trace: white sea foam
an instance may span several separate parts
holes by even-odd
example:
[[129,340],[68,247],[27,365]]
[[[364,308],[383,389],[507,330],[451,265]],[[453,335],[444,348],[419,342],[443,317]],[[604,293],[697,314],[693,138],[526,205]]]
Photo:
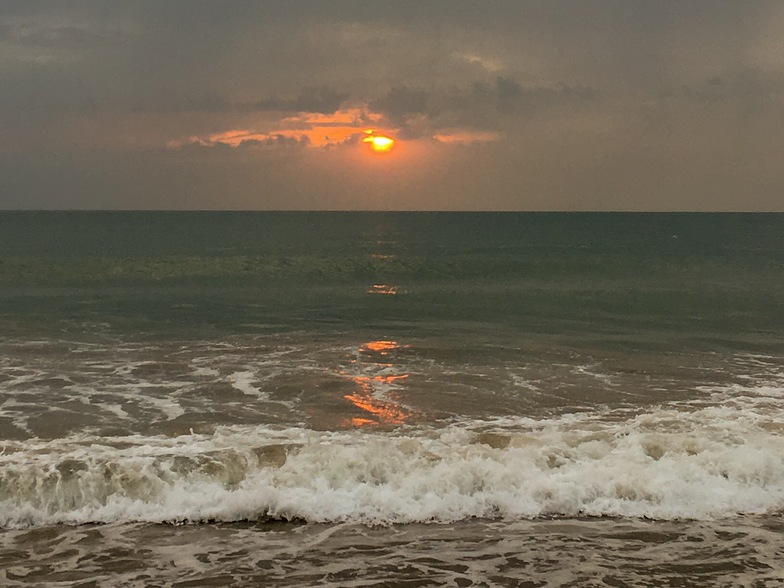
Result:
[[256,380],[256,374],[251,371],[238,371],[229,375],[227,378],[232,386],[244,394],[257,397],[263,399],[267,399],[269,396],[257,387],[253,385]]
[[440,428],[406,428],[390,433],[356,431],[322,432],[297,428],[277,430],[263,427],[225,427],[208,436],[106,438],[82,436],[50,441],[36,440],[7,443],[0,458],[0,526],[11,527],[46,524],[127,521],[239,520],[269,517],[315,521],[357,521],[371,523],[457,520],[472,517],[520,518],[565,515],[708,519],[744,513],[760,513],[784,509],[784,423],[775,415],[725,405],[689,410],[663,409],[634,414],[613,412],[566,416],[550,420],[520,419],[460,422]]

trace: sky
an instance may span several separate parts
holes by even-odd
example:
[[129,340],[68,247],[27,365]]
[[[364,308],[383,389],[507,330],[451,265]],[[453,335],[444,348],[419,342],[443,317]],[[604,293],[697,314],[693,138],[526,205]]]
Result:
[[[784,211],[784,3],[779,0],[396,0],[69,1],[5,0],[0,4],[0,209],[466,210]],[[381,135],[395,140],[392,150],[379,154],[366,139]]]

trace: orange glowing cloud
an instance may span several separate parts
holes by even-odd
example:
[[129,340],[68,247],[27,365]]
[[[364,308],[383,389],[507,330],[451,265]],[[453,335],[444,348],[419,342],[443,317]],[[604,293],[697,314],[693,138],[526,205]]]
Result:
[[[367,146],[372,154],[387,155],[396,148],[397,140],[393,137],[402,131],[396,128],[379,129],[384,115],[374,112],[365,106],[342,109],[330,114],[311,112],[304,112],[278,117],[256,119],[257,126],[249,128],[236,128],[168,142],[168,148],[178,148],[188,145],[198,145],[206,147],[225,146],[236,148],[244,146],[261,146],[282,147],[286,145],[320,149],[326,149],[361,143]],[[500,132],[481,131],[454,127],[444,129],[431,133],[422,133],[423,138],[450,145],[467,145],[500,141],[504,137]],[[409,150],[415,145],[409,141],[407,145]]]
[[305,112],[274,121],[255,129],[233,129],[203,136],[193,136],[184,141],[172,141],[168,146],[174,148],[189,144],[208,146],[224,145],[236,148],[246,144],[260,143],[264,144],[277,143],[287,140],[315,148],[329,148],[353,142],[363,135],[368,135],[368,124],[378,123],[382,116],[363,108],[348,108],[329,114]]
[[369,123],[373,123],[377,122],[381,119],[381,115],[373,113],[361,108],[348,108],[329,114],[309,112],[301,113],[297,115],[284,118],[280,123],[288,127],[296,127],[305,128],[317,125],[328,126],[334,126],[339,125],[350,126],[358,130]]
[[190,143],[197,143],[205,146],[226,145],[233,147],[238,147],[244,144],[253,142],[266,143],[281,139],[290,139],[316,148],[330,147],[349,142],[362,131],[352,127],[330,126],[314,126],[307,129],[279,129],[269,132],[262,132],[250,130],[234,130],[213,134],[204,138],[192,137]]

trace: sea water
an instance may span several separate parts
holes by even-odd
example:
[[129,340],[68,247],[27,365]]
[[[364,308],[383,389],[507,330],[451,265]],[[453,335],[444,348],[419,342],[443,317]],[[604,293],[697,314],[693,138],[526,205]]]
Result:
[[0,212],[0,576],[3,586],[141,586],[318,585],[347,586],[782,586],[784,577],[784,215],[773,214],[116,212]]

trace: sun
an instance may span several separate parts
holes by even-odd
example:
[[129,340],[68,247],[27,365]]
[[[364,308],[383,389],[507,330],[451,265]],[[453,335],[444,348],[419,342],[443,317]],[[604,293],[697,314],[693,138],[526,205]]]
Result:
[[395,140],[387,136],[378,133],[374,130],[368,130],[370,131],[365,131],[367,135],[363,140],[364,143],[368,143],[373,152],[382,154],[385,153],[389,153],[395,145]]

